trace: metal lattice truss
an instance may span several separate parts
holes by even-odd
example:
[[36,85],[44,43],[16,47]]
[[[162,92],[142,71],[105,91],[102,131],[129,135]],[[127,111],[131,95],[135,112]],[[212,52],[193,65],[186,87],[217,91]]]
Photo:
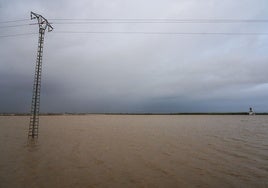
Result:
[[42,16],[38,14],[31,12],[31,19],[36,19],[38,20],[39,30],[39,34],[38,47],[36,64],[35,69],[35,74],[34,79],[33,90],[31,108],[31,113],[29,129],[28,136],[33,138],[38,137],[39,119],[40,100],[41,82],[42,61],[43,50],[44,40],[44,35],[47,28],[48,32],[52,31],[54,29],[53,28],[46,19]]

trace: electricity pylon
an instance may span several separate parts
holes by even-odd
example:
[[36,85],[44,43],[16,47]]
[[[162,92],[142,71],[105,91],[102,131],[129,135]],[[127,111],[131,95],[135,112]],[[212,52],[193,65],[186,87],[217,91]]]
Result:
[[31,109],[31,113],[29,129],[28,136],[33,138],[38,137],[39,116],[40,100],[41,79],[42,61],[43,50],[44,40],[44,35],[47,28],[48,33],[49,32],[53,30],[53,28],[47,20],[41,15],[31,12],[31,20],[33,19],[37,19],[39,28],[39,39],[38,44],[37,57],[35,69],[35,73],[34,80],[32,98]]

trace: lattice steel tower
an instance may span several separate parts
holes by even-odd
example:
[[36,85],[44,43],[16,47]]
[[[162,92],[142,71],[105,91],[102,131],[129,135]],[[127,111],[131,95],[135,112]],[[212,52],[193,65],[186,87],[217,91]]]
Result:
[[39,116],[40,100],[41,79],[42,61],[43,50],[44,40],[44,35],[47,28],[48,33],[49,32],[53,30],[53,28],[47,20],[41,15],[31,12],[31,19],[37,19],[39,28],[39,36],[38,47],[36,64],[35,69],[35,74],[34,79],[33,90],[31,108],[31,113],[29,129],[28,136],[33,138],[38,137]]

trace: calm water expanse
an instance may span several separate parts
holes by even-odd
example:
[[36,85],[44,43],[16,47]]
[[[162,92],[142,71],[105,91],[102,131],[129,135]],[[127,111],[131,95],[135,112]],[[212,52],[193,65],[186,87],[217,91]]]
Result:
[[161,187],[165,188],[182,187],[268,187],[268,116],[209,115],[94,115],[75,116],[41,116],[40,121],[39,137],[36,143],[27,141],[27,135],[29,116],[0,116],[0,188],[13,187],[41,188],[56,187],[72,188],[97,187],[148,187],[152,188]]

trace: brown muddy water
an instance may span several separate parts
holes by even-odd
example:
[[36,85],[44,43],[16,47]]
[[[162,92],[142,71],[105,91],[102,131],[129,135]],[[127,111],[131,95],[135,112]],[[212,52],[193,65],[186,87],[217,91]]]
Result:
[[95,187],[147,187],[151,188],[161,187],[165,188],[180,187],[268,187],[268,116],[209,115],[89,115],[74,116],[41,116],[40,121],[39,137],[37,142],[27,142],[27,135],[29,116],[0,116],[0,188],[13,187],[41,188],[54,187],[74,188]]

